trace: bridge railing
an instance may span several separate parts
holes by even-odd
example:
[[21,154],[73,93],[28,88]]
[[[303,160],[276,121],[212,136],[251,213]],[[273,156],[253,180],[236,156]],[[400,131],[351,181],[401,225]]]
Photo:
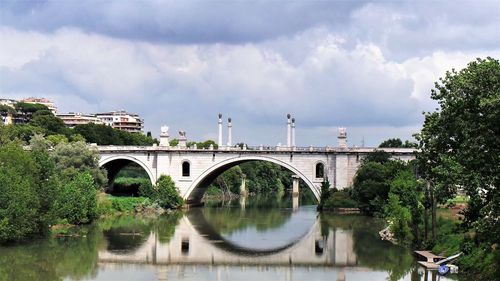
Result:
[[103,152],[110,151],[143,151],[147,152],[149,151],[153,152],[160,151],[201,151],[227,152],[234,151],[269,152],[300,152],[304,153],[311,152],[319,153],[334,152],[365,153],[373,152],[376,149],[385,151],[391,153],[396,153],[409,154],[414,153],[418,150],[411,148],[384,148],[362,147],[354,147],[344,148],[327,146],[323,147],[316,147],[312,146],[304,147],[269,146],[259,145],[261,146],[237,146],[231,147],[225,146],[217,148],[208,148],[186,147],[173,146],[169,147],[155,145],[151,146],[116,146],[112,145],[102,146],[98,146],[94,144],[92,146]]

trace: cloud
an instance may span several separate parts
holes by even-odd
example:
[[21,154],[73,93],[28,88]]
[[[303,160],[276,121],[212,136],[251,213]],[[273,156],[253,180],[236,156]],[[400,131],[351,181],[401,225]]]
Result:
[[[215,44],[193,45],[139,42],[86,33],[76,29],[62,29],[52,34],[21,31],[5,27],[0,30],[0,41],[10,43],[0,46],[0,95],[5,96],[50,96],[59,104],[62,111],[103,111],[123,108],[143,115],[146,120],[146,129],[154,131],[163,123],[186,130],[195,138],[210,135],[215,129],[212,118],[219,112],[229,115],[247,131],[235,128],[235,132],[252,139],[255,143],[278,142],[281,137],[280,127],[286,113],[291,112],[297,117],[297,121],[304,129],[313,131],[317,128],[342,126],[355,127],[412,127],[421,122],[421,111],[432,109],[434,105],[428,98],[432,82],[452,67],[462,67],[477,54],[436,52],[431,56],[410,59],[401,63],[386,59],[379,47],[373,44],[359,44],[351,49],[345,47],[343,39],[322,28],[310,30],[298,35],[258,44]],[[259,127],[267,128],[276,130],[274,134],[255,135]],[[14,46],[32,46],[27,50]],[[306,139],[313,144],[319,143]]]
[[87,1],[68,0],[24,1],[4,0],[0,6],[1,24],[17,29],[36,31],[46,33],[56,32],[62,28],[75,28],[83,31],[118,38],[156,43],[191,44],[232,44],[259,43],[284,37],[290,37],[313,28],[327,28],[330,32],[343,36],[347,44],[354,47],[359,44],[376,44],[387,58],[404,60],[413,56],[427,56],[436,51],[481,50],[496,48],[500,43],[498,32],[500,24],[500,9],[498,1],[459,1],[452,5],[446,1],[406,1],[268,1],[264,0],[244,1],[204,1],[198,0],[172,1],[159,1],[153,0],[131,1],[112,0],[102,1],[93,0]]
[[367,144],[376,145],[382,138],[411,136],[422,123],[422,111],[432,110],[437,106],[430,98],[430,91],[435,81],[451,68],[460,69],[477,57],[500,57],[500,38],[497,34],[500,23],[500,7],[495,1],[465,2],[451,6],[446,2],[286,1],[107,1],[3,1],[0,7],[0,97],[44,96],[53,99],[63,112],[72,111],[90,112],[123,109],[140,114],[146,121],[146,129],[156,134],[160,125],[167,124],[174,130],[185,129],[189,138],[202,139],[215,134],[217,112],[233,118],[235,140],[257,145],[284,142],[284,116],[291,112],[297,119],[297,139],[301,145],[323,145],[336,143],[336,126],[347,126],[353,144],[359,144],[363,136]]
[[267,1],[263,0],[247,1],[157,1],[153,0],[131,1],[112,0],[104,1],[91,0],[87,1],[4,1],[2,7],[2,24],[17,28],[47,32],[53,32],[63,27],[78,28],[88,32],[100,33],[115,37],[157,42],[184,43],[234,43],[262,41],[284,35],[290,35],[320,24],[330,24],[347,20],[351,11],[362,5],[362,1],[344,1],[333,3],[321,1]]

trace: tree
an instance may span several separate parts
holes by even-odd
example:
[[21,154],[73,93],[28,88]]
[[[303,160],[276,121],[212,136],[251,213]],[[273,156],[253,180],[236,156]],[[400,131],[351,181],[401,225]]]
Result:
[[442,202],[452,195],[457,187],[463,188],[470,199],[464,215],[464,227],[474,227],[477,232],[477,240],[492,243],[498,243],[498,236],[491,233],[499,234],[500,198],[498,188],[500,181],[500,101],[500,65],[498,60],[489,57],[485,59],[478,59],[468,64],[466,68],[459,71],[452,70],[447,72],[444,78],[440,78],[431,92],[431,98],[437,101],[441,107],[436,111],[425,113],[425,121],[421,132],[417,135],[420,151],[417,155],[419,161],[420,171],[431,184],[431,193],[438,202]]
[[61,142],[54,147],[52,154],[51,154],[55,162],[56,168],[62,180],[71,180],[79,173],[88,173],[92,175],[96,186],[103,189],[107,183],[107,178],[105,170],[100,168],[98,164],[99,157],[98,150],[89,148],[84,142],[67,143]]
[[[410,241],[415,238],[415,244],[419,244],[420,240],[419,225],[422,221],[422,216],[423,204],[422,206],[423,197],[422,188],[420,182],[417,181],[413,172],[410,168],[414,163],[410,163],[406,165],[406,169],[400,170],[390,183],[389,203],[386,209],[388,217],[393,221],[399,220],[398,231],[402,236],[396,238]],[[405,212],[402,208],[408,210],[409,214],[408,216],[397,218],[399,212]],[[405,227],[411,227],[413,235],[409,235]],[[400,205],[401,209],[397,210],[397,205]],[[396,197],[391,199],[391,195]],[[406,225],[402,225],[404,220]]]
[[151,145],[157,141],[141,133],[135,133],[119,130],[103,124],[96,124],[90,123],[88,124],[78,125],[73,129],[73,133],[81,135],[87,142],[91,143],[95,143],[99,145]]
[[157,181],[156,187],[156,191],[155,200],[160,206],[164,208],[173,209],[181,207],[183,203],[182,197],[180,197],[179,193],[176,187],[174,182],[170,176],[162,175]]
[[13,143],[0,146],[0,243],[22,240],[39,233],[40,218],[38,212],[40,204],[36,192],[36,178],[32,172],[35,170],[35,164],[28,151],[25,151],[20,145]]
[[48,110],[48,114],[43,113],[39,115],[40,111],[37,111],[33,116],[30,122],[31,125],[44,129],[47,135],[59,134],[68,136],[70,134],[70,130],[63,121],[63,120],[55,116]]
[[382,151],[378,151],[369,156],[366,157],[357,172],[353,182],[352,196],[358,203],[360,210],[364,213],[369,215],[382,214],[384,209],[384,206],[387,202],[390,189],[390,183],[400,170],[405,169],[405,164],[398,160],[390,160],[389,154]]
[[0,126],[0,144],[6,144],[11,142],[17,140],[21,141],[26,144],[30,141],[31,137],[36,134],[40,134],[44,133],[44,129],[27,124],[22,125],[12,125]]
[[326,200],[327,200],[330,195],[330,183],[328,179],[329,178],[325,178],[321,185],[321,190],[319,203],[317,209],[318,210],[322,210]]
[[411,142],[407,140],[403,143],[401,139],[399,138],[392,138],[384,141],[379,145],[379,148],[414,148],[418,147],[418,144]]
[[70,181],[66,182],[62,186],[54,204],[58,218],[67,220],[68,223],[75,224],[81,224],[88,223],[97,217],[97,189],[94,183],[94,178],[88,172],[78,172]]

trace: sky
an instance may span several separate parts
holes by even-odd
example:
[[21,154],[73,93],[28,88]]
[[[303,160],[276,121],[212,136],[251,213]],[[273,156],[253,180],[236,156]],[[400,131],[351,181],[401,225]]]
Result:
[[424,118],[422,112],[435,110],[439,105],[429,97],[434,84],[447,70],[464,68],[472,60],[489,56],[500,59],[500,1],[271,1],[239,1],[79,0],[16,1],[0,0],[0,98],[46,97],[55,102],[61,113],[76,112],[88,113],[123,109],[140,115],[145,121],[145,130],[158,137],[162,125],[170,126],[170,137],[176,137],[179,130],[185,130],[189,140],[217,139],[217,113],[233,119],[233,143],[242,142],[252,145],[274,145],[286,143],[286,116],[289,112],[296,120],[296,142],[298,146],[337,146],[338,126],[346,127],[349,146],[376,146],[383,140],[396,137],[409,139],[420,130]]

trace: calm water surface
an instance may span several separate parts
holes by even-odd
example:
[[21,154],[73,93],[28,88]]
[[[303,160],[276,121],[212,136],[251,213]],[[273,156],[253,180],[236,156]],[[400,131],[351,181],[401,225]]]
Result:
[[292,200],[284,198],[269,197],[263,198],[249,198],[244,202],[232,202],[214,203],[202,208],[192,209],[184,213],[169,214],[158,218],[150,218],[126,216],[98,222],[94,225],[74,229],[65,236],[45,239],[26,244],[0,248],[0,280],[120,280],[302,280],[447,280],[418,269],[410,252],[404,248],[379,240],[377,232],[383,227],[383,223],[373,218],[346,215],[318,214],[313,206],[303,205],[292,209]]

